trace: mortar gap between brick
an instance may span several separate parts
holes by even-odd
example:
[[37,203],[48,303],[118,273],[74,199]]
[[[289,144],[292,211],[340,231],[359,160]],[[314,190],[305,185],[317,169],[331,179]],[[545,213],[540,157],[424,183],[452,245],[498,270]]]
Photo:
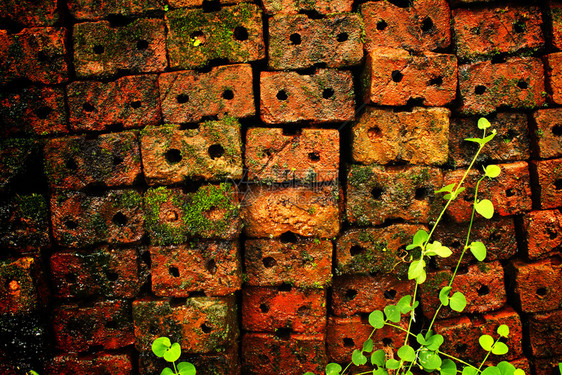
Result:
[[326,17],[326,16],[322,14],[315,10],[302,9],[297,13],[305,15],[310,19],[314,19],[316,20],[318,19],[322,19]]
[[222,8],[220,1],[221,0],[204,0],[202,6],[204,14],[205,13],[217,12],[221,10]]

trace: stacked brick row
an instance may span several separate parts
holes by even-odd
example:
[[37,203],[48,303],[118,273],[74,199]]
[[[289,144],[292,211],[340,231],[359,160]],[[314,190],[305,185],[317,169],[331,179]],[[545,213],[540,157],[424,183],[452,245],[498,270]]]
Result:
[[[483,357],[477,338],[505,323],[511,327],[510,353],[494,360],[509,360],[536,374],[547,374],[562,359],[561,290],[562,202],[562,3],[555,1],[536,6],[465,0],[370,1],[354,4],[352,0],[243,2],[237,1],[144,0],[95,3],[82,0],[39,1],[31,8],[10,0],[0,6],[7,22],[0,29],[0,176],[0,315],[0,371],[11,375],[33,367],[44,373],[159,374],[165,364],[149,350],[153,339],[164,335],[181,344],[185,359],[195,363],[200,374],[283,374],[320,373],[327,362],[345,363],[371,332],[366,315],[414,291],[407,277],[408,246],[415,231],[429,227],[444,203],[434,191],[462,177],[476,148],[463,139],[480,136],[475,125],[480,116],[488,117],[499,134],[477,160],[477,166],[495,162],[503,168],[499,179],[482,183],[478,197],[491,199],[497,211],[491,221],[476,220],[470,240],[485,242],[489,252],[484,264],[467,255],[454,285],[471,303],[462,315],[441,311],[435,328],[447,338],[445,351],[467,360]],[[420,321],[433,318],[439,289],[447,283],[464,242],[474,187],[479,176],[477,167],[464,194],[451,206],[435,238],[455,251],[454,257],[434,262],[420,293]],[[390,329],[376,332],[377,348],[401,346],[405,338]]]

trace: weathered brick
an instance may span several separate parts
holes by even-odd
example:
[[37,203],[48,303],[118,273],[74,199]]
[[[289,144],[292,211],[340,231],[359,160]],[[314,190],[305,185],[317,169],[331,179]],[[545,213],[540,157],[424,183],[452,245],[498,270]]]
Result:
[[338,186],[320,186],[312,188],[307,187],[248,186],[242,206],[242,215],[244,219],[244,231],[250,237],[263,238],[276,237],[288,232],[308,237],[329,238],[334,237],[340,230],[338,198],[340,193]]
[[302,75],[296,72],[274,72],[262,71],[260,78],[260,116],[265,123],[274,124],[307,121],[315,123],[342,121],[350,121],[354,119],[354,102],[353,79],[351,72],[326,69],[318,69],[312,74],[306,74]]
[[[204,5],[204,0],[168,0],[167,3],[171,6],[169,7],[177,8],[181,8],[188,7],[186,8],[200,7]],[[236,4],[244,1],[246,0],[219,0],[220,5],[221,4]]]
[[90,77],[106,77],[114,75],[123,70],[132,73],[145,73],[161,71],[167,67],[166,56],[164,22],[161,20],[140,18],[125,26],[112,27],[108,21],[79,23],[75,24],[73,29],[74,63],[76,74],[79,78]]
[[145,195],[146,223],[153,244],[158,245],[181,244],[194,237],[209,239],[235,239],[241,231],[241,221],[239,212],[238,195],[236,188],[227,182],[219,185],[203,185],[194,192],[185,193],[180,189],[170,189],[162,187],[148,190]]
[[526,58],[512,58],[505,62],[495,63],[487,61],[459,66],[459,84],[462,103],[461,111],[468,114],[487,113],[495,111],[500,107],[519,109],[524,109],[540,107],[545,103],[544,70],[542,62],[536,58],[530,57]]
[[159,296],[187,297],[193,292],[203,292],[208,296],[221,296],[233,293],[241,288],[242,280],[241,263],[238,242],[196,242],[189,245],[185,245],[150,248],[151,258],[152,291]]
[[386,164],[400,162],[406,162],[410,164],[439,165],[446,163],[448,156],[449,119],[450,111],[444,108],[431,108],[427,109],[416,107],[410,112],[398,112],[391,110],[368,107],[352,128],[352,157],[354,161],[363,164]]
[[529,317],[529,332],[531,348],[534,355],[538,357],[562,357],[562,310],[557,310],[539,314],[534,314]]
[[[508,164],[497,164],[502,169],[499,177],[492,179],[485,178],[480,184],[478,194],[478,200],[488,199],[494,204],[495,214],[501,216],[505,216],[523,213],[532,209],[529,168],[527,162],[517,162]],[[477,182],[482,176],[482,172],[478,170],[471,170],[468,175],[463,184],[466,190],[460,194],[458,198],[451,203],[447,211],[448,216],[457,222],[465,222],[469,221],[472,214],[472,206],[474,202],[474,191]],[[466,171],[462,169],[458,169],[445,174],[443,185],[445,186],[452,183],[458,183]]]
[[349,169],[347,181],[347,206],[346,210],[347,220],[362,226],[383,224],[385,220],[400,219],[416,222],[428,222],[430,218],[436,214],[441,204],[433,192],[441,188],[443,179],[442,173],[438,168],[417,166],[409,167],[397,167],[365,166],[352,165]]
[[46,364],[45,374],[50,375],[55,375],[71,373],[78,375],[83,375],[87,374],[96,375],[101,375],[110,373],[117,375],[129,375],[133,373],[133,365],[130,356],[125,354],[112,354],[104,353],[86,357],[80,357],[78,354],[72,353],[55,356]]
[[405,224],[397,224],[382,228],[351,229],[344,232],[338,239],[336,245],[336,275],[343,274],[366,274],[383,275],[392,274],[399,278],[406,278],[408,266],[404,259],[407,254],[405,247],[410,244],[415,233],[420,229],[428,230],[425,226]]
[[265,46],[263,38],[262,12],[255,4],[243,3],[238,5],[223,8],[216,12],[205,13],[203,9],[179,9],[166,13],[166,19],[168,32],[166,43],[171,68],[187,69],[206,66],[213,59],[224,59],[231,63],[256,61],[265,58]]
[[276,14],[281,13],[285,14],[308,13],[333,14],[331,13],[349,12],[352,10],[353,0],[315,0],[311,1],[289,0],[264,0],[263,3],[265,10],[267,14]]
[[550,93],[549,98],[553,103],[558,104],[562,104],[562,51],[557,53],[553,53],[545,56],[543,58],[545,65],[546,81],[546,85],[549,92]]
[[93,3],[87,0],[68,0],[68,6],[69,10],[73,17],[78,20],[97,20],[111,16],[138,16],[150,12],[159,11],[163,11],[164,7],[163,2],[158,0],[133,0],[101,1],[97,3]]
[[560,254],[560,245],[562,245],[562,213],[557,210],[546,210],[542,211],[532,211],[523,216],[522,227],[529,259],[534,260],[539,259],[553,255],[557,253]]
[[534,185],[537,189],[534,195],[537,199],[539,204],[537,205],[542,209],[547,209],[560,207],[562,204],[562,158],[558,159],[555,159],[539,161],[531,161],[530,167],[532,176],[535,184],[539,183],[538,186]]
[[286,330],[297,333],[314,334],[323,333],[326,326],[326,292],[322,289],[304,289],[264,287],[246,287],[242,292],[242,303],[241,312],[243,329],[254,332],[266,332],[273,333],[279,330]]
[[137,192],[132,190],[109,191],[97,196],[89,196],[82,192],[61,192],[51,196],[51,216],[54,238],[61,245],[71,247],[82,247],[102,242],[117,243],[130,243],[140,240],[144,233],[143,228],[144,221],[141,195]]
[[446,0],[418,0],[405,7],[401,7],[387,1],[370,1],[360,5],[360,11],[365,23],[365,44],[367,51],[380,47],[400,48],[413,51],[430,51],[447,48],[451,44],[450,15],[449,7]]
[[512,261],[510,273],[513,273],[514,283],[514,291],[523,312],[537,312],[558,309],[562,302],[562,286],[559,282],[562,276],[562,267],[558,258],[549,258],[532,263],[525,263],[519,260]]
[[281,337],[267,333],[247,333],[242,338],[242,345],[243,367],[244,374],[253,375],[274,375],[278,374],[295,375],[299,375],[305,372],[310,371],[317,373],[322,371],[327,363],[326,351],[323,334],[311,335],[292,334],[289,338]]
[[196,122],[208,116],[223,116],[228,115],[238,118],[244,118],[255,114],[254,98],[252,82],[252,68],[248,63],[215,67],[205,74],[194,71],[185,71],[164,73],[159,76],[160,98],[164,120],[169,123],[185,123]]
[[247,284],[253,286],[280,286],[285,283],[301,288],[321,288],[331,284],[332,252],[333,246],[329,240],[324,240],[305,238],[296,238],[296,236],[287,235],[279,239],[254,239],[245,241],[245,270],[247,277]]
[[0,246],[7,249],[15,250],[21,253],[29,252],[36,253],[42,248],[48,247],[50,243],[49,236],[49,215],[47,201],[44,196],[37,194],[25,195],[19,194],[12,198],[0,202]]
[[135,326],[136,349],[144,352],[150,350],[153,341],[158,337],[165,336],[180,344],[183,353],[211,353],[224,351],[234,345],[239,333],[236,313],[235,298],[231,297],[190,297],[183,302],[172,304],[166,301],[137,300],[133,302],[133,318]]
[[334,315],[339,316],[351,316],[357,314],[364,313],[368,314],[374,310],[378,309],[382,310],[387,304],[396,304],[404,295],[413,294],[415,284],[406,278],[401,280],[394,275],[368,276],[363,276],[355,275],[351,276],[336,277],[333,281],[332,302],[332,307]]
[[46,307],[48,292],[41,273],[37,258],[27,257],[17,259],[1,261],[0,266],[0,314],[28,314]]
[[496,55],[500,53],[515,53],[519,51],[537,50],[544,46],[544,40],[541,28],[542,24],[541,11],[539,7],[531,6],[504,6],[495,8],[459,8],[452,11],[453,21],[453,27],[457,54],[460,59],[473,59],[479,57]]
[[562,50],[562,4],[558,1],[551,1],[548,5],[547,13],[550,25],[546,26],[552,31],[551,42],[553,46],[559,50]]
[[554,108],[549,109],[541,109],[533,113],[533,124],[535,127],[535,131],[531,133],[531,138],[537,151],[538,157],[545,158],[562,157],[562,109]]
[[57,1],[53,0],[41,0],[36,2],[31,6],[16,0],[4,0],[0,6],[0,14],[2,14],[4,19],[3,21],[8,25],[11,23],[28,27],[39,26],[52,26],[60,20],[60,15],[57,11]]
[[119,249],[107,247],[103,247],[94,251],[82,252],[58,252],[53,254],[50,259],[50,266],[55,297],[63,298],[72,298],[76,297],[83,298],[91,296],[100,295],[106,298],[134,298],[140,290],[141,282],[139,271],[137,252],[133,249]]
[[7,92],[0,93],[0,135],[4,137],[23,134],[26,135],[46,135],[67,133],[68,132],[64,99],[64,90],[61,88],[52,88],[46,87],[42,88],[30,87],[13,92]]
[[557,357],[545,358],[536,358],[533,362],[533,370],[536,375],[549,375],[556,374],[559,370],[559,365],[562,361],[562,355]]
[[242,145],[240,124],[233,118],[226,118],[221,121],[209,121],[199,124],[197,129],[180,130],[178,126],[153,127],[145,129],[141,136],[141,146],[144,175],[149,185],[181,183],[187,178],[215,181],[223,179],[240,179],[243,173],[242,156]]
[[141,175],[141,160],[137,136],[134,132],[121,132],[123,133],[104,134],[92,139],[85,136],[81,136],[51,139],[45,144],[45,170],[52,189],[80,189],[97,184],[104,184],[111,187],[120,186],[130,186]]
[[334,129],[303,129],[295,134],[287,134],[280,128],[249,128],[246,134],[245,163],[248,169],[248,179],[263,182],[281,182],[294,180],[305,181],[310,183],[337,180],[339,176],[339,132]]
[[160,124],[161,118],[157,80],[155,75],[141,75],[124,77],[112,82],[78,81],[73,82],[67,86],[68,102],[70,113],[70,126],[73,131],[100,131],[118,129],[128,129]]
[[68,80],[68,67],[65,58],[66,51],[65,40],[65,28],[59,28],[47,27],[45,28],[35,28],[23,29],[19,34],[8,34],[5,30],[0,30],[0,69],[3,73],[0,77],[0,85],[16,79],[26,79],[45,84],[59,84]]
[[42,177],[41,154],[42,142],[29,138],[9,138],[5,139],[0,139],[0,192],[5,193],[13,191],[29,190],[29,186],[33,184],[38,187],[43,185]]
[[269,55],[268,64],[271,69],[279,70],[308,68],[318,64],[331,68],[339,68],[352,66],[360,64],[363,56],[362,27],[363,23],[359,15],[352,13],[339,13],[318,19],[313,19],[304,14],[292,15],[278,15],[269,19]]

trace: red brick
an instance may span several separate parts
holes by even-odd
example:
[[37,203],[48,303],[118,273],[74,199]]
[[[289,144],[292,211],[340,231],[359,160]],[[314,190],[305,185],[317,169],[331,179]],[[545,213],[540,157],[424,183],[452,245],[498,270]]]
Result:
[[245,269],[248,285],[255,286],[280,286],[285,283],[301,288],[323,288],[331,283],[332,259],[333,244],[328,240],[301,238],[284,238],[290,236],[286,236],[279,239],[262,239],[246,240],[245,245]]
[[562,357],[562,310],[557,310],[544,313],[531,315],[529,319],[529,330],[530,342],[533,355],[540,357]]
[[31,87],[16,91],[0,93],[0,135],[5,137],[9,136],[22,134],[29,135],[46,135],[67,133],[68,132],[64,99],[64,90],[61,88],[51,88],[47,87],[43,88]]
[[164,37],[165,33],[163,20],[140,18],[125,26],[112,27],[108,21],[78,23],[74,25],[73,34],[74,56],[74,63],[76,74],[79,78],[90,77],[106,77],[114,75],[123,70],[132,73],[145,73],[161,71],[167,67],[165,43]]
[[166,19],[168,32],[166,43],[171,68],[178,68],[187,69],[206,66],[212,59],[224,59],[231,63],[249,62],[265,58],[265,46],[263,38],[263,28],[261,11],[255,4],[241,3],[243,4],[225,7],[216,12],[205,13],[203,9],[178,9],[166,13]]
[[161,118],[157,80],[156,75],[141,75],[124,77],[112,82],[76,81],[67,86],[68,96],[68,103],[70,111],[70,125],[72,130],[77,132],[84,131],[100,131],[118,129],[128,129],[160,124]]
[[461,111],[467,114],[488,113],[496,111],[500,107],[504,107],[516,109],[524,109],[540,107],[545,103],[544,70],[542,62],[536,58],[512,58],[505,62],[495,63],[487,61],[459,66],[459,84],[462,102]]
[[363,164],[386,164],[400,162],[406,162],[410,164],[439,165],[447,163],[448,153],[449,121],[450,110],[443,108],[431,108],[427,109],[416,107],[410,112],[398,112],[391,110],[367,107],[365,111],[353,126],[352,131],[352,157],[354,161]]
[[547,11],[548,20],[551,25],[546,25],[552,33],[551,42],[553,46],[559,50],[562,50],[562,4],[558,1],[551,1],[548,5],[549,7]]
[[537,198],[540,209],[545,209],[556,208],[562,206],[562,158],[556,159],[538,161],[530,161],[531,173],[535,184],[539,183],[537,189],[535,196]]
[[[168,0],[167,4],[168,3],[170,7],[174,8],[178,8],[189,7],[187,8],[199,7],[203,6],[204,2],[204,0]],[[245,1],[243,0],[219,0],[220,4],[235,4]]]
[[477,57],[496,55],[500,53],[515,53],[522,50],[536,50],[544,47],[544,40],[541,28],[542,24],[541,11],[539,7],[505,6],[504,7],[492,8],[464,9],[460,8],[452,11],[456,51],[460,59],[473,59]]
[[57,10],[57,0],[41,0],[36,2],[31,6],[16,0],[4,0],[0,6],[0,14],[2,14],[5,22],[9,25],[8,20],[16,24],[28,27],[39,26],[52,26],[60,20],[60,16]]
[[546,76],[546,85],[550,95],[549,97],[552,102],[556,104],[562,104],[562,52],[545,55],[543,58],[545,64]]
[[360,5],[360,11],[365,23],[365,37],[366,49],[370,50],[380,47],[400,48],[413,51],[430,51],[447,48],[451,43],[450,20],[450,10],[446,0],[417,0],[404,8],[385,1],[366,2]]
[[318,373],[322,371],[327,363],[326,351],[324,343],[324,335],[304,335],[296,334],[290,335],[289,339],[266,333],[248,333],[243,336],[242,341],[243,370],[244,374],[253,375],[275,375],[279,374],[290,375],[300,375],[308,371],[312,371]]
[[145,196],[146,220],[147,229],[151,236],[152,244],[158,245],[181,244],[192,238],[217,239],[235,239],[241,231],[241,223],[238,200],[238,193],[233,185],[226,183],[218,185],[202,185],[197,191],[185,193],[178,189],[169,189],[162,187],[148,190]]
[[557,374],[559,371],[559,365],[562,361],[562,356],[556,356],[558,357],[544,358],[538,358],[533,361],[533,370],[536,375],[548,375]]
[[276,14],[280,13],[285,14],[308,13],[309,12],[313,14],[317,12],[321,14],[328,14],[352,11],[353,0],[321,0],[305,1],[305,2],[298,0],[264,0],[263,3],[266,14]]
[[435,196],[434,191],[441,188],[443,179],[441,171],[437,168],[416,166],[410,167],[396,167],[364,166],[352,165],[348,173],[347,185],[347,207],[346,212],[348,221],[362,226],[383,224],[386,220],[399,219],[404,219],[405,221],[427,223],[429,219],[437,214],[442,201]]
[[135,249],[119,249],[107,247],[103,247],[86,253],[76,252],[59,252],[52,255],[50,259],[50,265],[53,287],[56,297],[63,298],[72,298],[76,297],[83,298],[91,296],[100,295],[106,298],[134,298],[140,290],[141,282],[139,275],[138,257]]
[[82,307],[76,304],[63,305],[54,309],[53,328],[56,348],[64,352],[85,352],[94,347],[100,346],[106,349],[118,349],[134,344],[134,338],[130,304],[125,301],[114,300],[108,301],[96,302],[92,305]]
[[41,161],[42,157],[40,150],[42,146],[42,142],[29,138],[9,138],[5,139],[0,139],[0,192],[5,193],[12,191],[20,191],[29,186],[30,183],[34,183],[41,184],[39,177],[42,173]]
[[340,193],[338,187],[326,186],[320,186],[312,188],[304,186],[295,187],[257,186],[248,186],[242,206],[242,216],[244,220],[244,230],[249,237],[264,238],[276,237],[288,232],[307,237],[328,238],[334,237],[338,233],[340,228],[338,199]]
[[187,71],[164,73],[159,76],[160,97],[164,119],[167,123],[175,123],[196,122],[208,116],[217,116],[221,117],[228,115],[238,118],[249,117],[255,114],[253,86],[249,84],[252,80],[252,70],[249,64],[238,64],[212,68],[208,73],[200,73],[196,71]]
[[223,296],[233,293],[241,288],[242,281],[241,264],[238,242],[196,242],[189,245],[185,245],[150,248],[151,260],[152,290],[154,294],[160,296],[187,297],[193,292],[203,292],[208,296]]
[[248,169],[248,179],[263,182],[281,182],[289,180],[299,180],[311,183],[336,180],[339,176],[339,132],[334,129],[303,129],[295,134],[287,134],[280,128],[249,128],[246,134],[245,163]]
[[268,64],[271,69],[279,70],[308,68],[318,63],[330,68],[348,67],[360,64],[363,56],[362,27],[363,23],[359,15],[352,13],[339,13],[318,19],[313,19],[304,14],[292,15],[278,15],[269,19],[269,57]]
[[562,213],[557,210],[546,210],[542,211],[532,211],[526,214],[523,218],[523,233],[525,237],[529,259],[534,260],[543,258],[560,253],[559,245],[562,245]]
[[68,81],[68,67],[65,59],[66,49],[65,43],[66,31],[62,28],[45,27],[47,28],[35,28],[23,29],[19,34],[8,34],[5,30],[0,30],[0,69],[3,73],[0,79],[0,85],[16,79],[25,79],[44,84],[59,84]]
[[90,355],[83,357],[73,353],[55,356],[49,363],[48,362],[44,373],[48,375],[71,374],[84,375],[88,374],[95,375],[102,375],[110,373],[117,375],[128,375],[133,374],[133,366],[130,356],[123,354],[110,354],[106,353]]
[[51,197],[53,235],[56,241],[62,246],[75,247],[82,247],[102,242],[117,243],[130,243],[140,240],[144,233],[143,229],[144,219],[142,209],[142,197],[135,191],[129,190],[107,192],[97,196],[89,196],[82,192],[70,192],[55,194]]
[[534,146],[537,151],[538,157],[545,158],[562,157],[562,109],[556,108],[549,109],[542,109],[533,113],[533,124],[535,128],[531,138],[534,142]]
[[97,20],[111,16],[137,16],[151,12],[164,10],[163,3],[157,0],[132,0],[102,1],[94,3],[87,0],[68,0],[68,6],[69,10],[73,17],[78,20]]
[[27,257],[11,260],[5,260],[0,263],[0,314],[26,314],[46,308],[48,293],[41,272],[37,258]]
[[316,334],[323,333],[326,326],[326,291],[321,289],[308,289],[261,287],[247,287],[242,292],[242,305],[241,309],[242,321],[242,328],[248,331],[273,333],[279,330],[288,330],[295,333]]
[[511,265],[514,281],[514,292],[519,302],[522,311],[528,313],[558,309],[562,302],[562,287],[559,281],[562,276],[562,267],[559,259],[555,257],[538,261],[533,263],[525,263],[519,260],[513,261]]
[[13,198],[0,202],[0,246],[6,249],[15,250],[20,253],[31,253],[36,254],[43,248],[48,247],[50,243],[49,236],[49,220],[48,203],[44,196],[37,194],[26,195],[22,194],[18,194]]
[[354,117],[354,102],[353,79],[351,72],[325,69],[318,69],[312,74],[306,74],[302,75],[296,72],[261,72],[260,81],[260,115],[263,122],[273,124],[308,121],[319,123],[341,121],[352,121]]
[[399,280],[395,275],[367,276],[362,276],[356,275],[352,277],[347,276],[333,278],[332,304],[333,314],[337,316],[350,316],[361,313],[369,313],[377,309],[382,310],[387,304],[396,304],[404,295],[413,294],[414,287],[414,283],[406,279]]
[[179,303],[172,304],[167,301],[160,301],[138,300],[133,302],[133,318],[135,326],[136,349],[145,352],[150,350],[153,341],[158,337],[165,336],[170,338],[172,342],[178,342],[181,346],[183,353],[212,353],[226,351],[235,344],[239,333],[236,313],[235,298],[231,297],[191,297]]
[[[493,203],[495,211],[494,215],[505,216],[519,214],[528,211],[532,208],[529,170],[527,162],[517,162],[508,164],[497,164],[501,169],[501,174],[495,179],[485,179],[480,183],[478,195],[478,200],[488,199]],[[452,202],[447,212],[448,216],[457,222],[465,222],[469,221],[472,214],[472,206],[474,202],[474,189],[478,180],[483,175],[481,171],[475,169],[470,171],[463,185],[467,189],[459,195],[459,197]],[[452,183],[459,183],[466,170],[459,169],[445,174],[443,185],[445,186]]]
[[222,179],[240,179],[243,173],[242,156],[242,144],[240,124],[234,118],[226,118],[221,121],[208,121],[201,124],[196,129],[180,130],[178,126],[153,127],[143,130],[141,137],[141,146],[144,174],[148,185],[181,183],[187,179],[201,179],[213,181],[218,181]]

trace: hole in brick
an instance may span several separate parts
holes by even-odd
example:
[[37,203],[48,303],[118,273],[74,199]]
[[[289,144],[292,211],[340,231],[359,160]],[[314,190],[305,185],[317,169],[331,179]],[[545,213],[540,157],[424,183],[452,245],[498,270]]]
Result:
[[234,94],[232,90],[231,90],[228,89],[223,91],[222,96],[223,99],[230,100],[234,98]]
[[178,220],[179,218],[179,217],[178,213],[174,211],[169,211],[166,217],[166,221],[169,222],[174,222]]
[[127,217],[122,213],[120,212],[118,212],[113,216],[112,221],[115,225],[122,226],[126,225],[128,221]]
[[306,15],[309,19],[321,19],[325,18],[325,16],[317,11],[316,10],[302,9],[297,13]]
[[202,331],[202,332],[207,334],[211,332],[212,330],[212,328],[205,323],[204,323],[200,326]]
[[105,274],[108,280],[108,281],[113,282],[117,281],[119,277],[119,274],[115,272],[111,271],[106,271]]
[[177,95],[176,98],[177,103],[182,104],[187,103],[189,100],[189,96],[186,94],[179,94],[181,95]]
[[206,13],[211,12],[216,12],[221,10],[222,8],[219,0],[204,0],[202,5],[203,11],[204,12]]
[[369,128],[369,130],[367,132],[368,137],[372,140],[382,137],[382,130],[377,126],[376,126]]
[[95,108],[92,104],[86,102],[86,103],[83,104],[83,108],[85,112],[92,112],[96,109]]
[[72,230],[78,228],[78,224],[74,221],[72,220],[68,220],[64,223],[67,229],[71,229]]
[[270,308],[267,304],[263,303],[259,305],[259,308],[262,313],[266,313],[269,312]]
[[130,103],[131,108],[136,109],[140,108],[142,106],[142,102],[140,101],[134,101]]
[[422,22],[421,27],[422,32],[427,33],[431,31],[433,29],[434,25],[434,24],[431,18],[430,17],[426,17]]
[[536,294],[541,297],[543,297],[547,295],[548,293],[548,289],[545,287],[541,287],[536,290]]
[[99,196],[104,196],[107,188],[107,185],[103,182],[92,182],[94,183],[90,183],[84,188],[84,192],[88,195],[95,196],[101,197]]
[[562,125],[560,124],[556,124],[556,125],[552,127],[551,132],[552,130],[553,135],[558,136],[562,136]]
[[93,48],[93,52],[96,54],[103,54],[105,49],[104,48],[102,45],[95,45]]
[[423,200],[427,198],[429,194],[429,188],[425,187],[420,187],[416,189],[415,194],[415,199],[418,200]]
[[300,306],[297,310],[297,314],[301,316],[306,315],[310,313],[310,307],[308,306]]
[[376,26],[377,30],[381,31],[385,30],[388,25],[384,20],[379,20]]
[[348,289],[345,294],[345,299],[348,301],[350,301],[354,299],[357,295],[357,291],[353,289]]
[[208,261],[207,262],[205,266],[206,270],[212,275],[216,274],[217,270],[217,266],[215,261],[216,260],[212,259]]
[[457,353],[464,353],[466,352],[468,348],[467,344],[463,344],[465,343],[456,345],[455,349]]
[[365,248],[361,246],[357,245],[355,245],[350,248],[350,254],[351,256],[355,256],[363,254],[365,252]]
[[554,184],[556,190],[561,190],[562,188],[562,179],[559,179],[555,181]]
[[344,32],[337,34],[337,41],[340,42],[344,42],[348,40],[348,33]]
[[283,340],[289,340],[291,335],[293,331],[291,328],[279,328],[275,330],[275,336],[280,339]]
[[383,345],[384,346],[391,346],[393,342],[393,340],[387,337],[385,339],[384,337],[382,341]]
[[486,91],[486,87],[482,85],[479,85],[475,87],[474,93],[477,95],[482,95]]
[[510,142],[515,138],[517,134],[511,129],[509,129],[507,133],[502,137],[502,139],[504,143],[508,143]]
[[382,188],[378,187],[374,187],[371,191],[371,195],[373,199],[377,200],[381,198],[384,191]]
[[182,160],[182,156],[180,150],[176,149],[170,149],[164,154],[165,160],[170,164],[174,164],[178,163]]
[[210,158],[214,160],[219,158],[223,156],[225,151],[223,147],[219,144],[212,144],[208,149],[208,154]]
[[117,329],[118,327],[118,325],[116,321],[110,320],[105,323],[105,328],[110,329]]
[[78,168],[78,166],[74,159],[67,159],[65,163],[65,167],[70,170],[77,170]]
[[258,354],[258,359],[260,363],[264,363],[268,364],[271,363],[269,357],[264,354]]
[[39,119],[45,119],[51,114],[52,110],[51,108],[46,106],[42,106],[34,111],[34,112]]
[[148,41],[144,40],[139,40],[138,42],[137,40],[136,46],[138,50],[143,50],[147,49],[149,45]]
[[297,33],[294,33],[289,36],[289,39],[292,45],[300,45],[301,43],[301,35]]
[[280,92],[279,90],[276,96],[278,100],[282,100],[282,101],[287,99],[288,98],[287,94],[284,90],[280,90]]
[[49,56],[43,51],[39,51],[37,54],[37,60],[41,62],[46,62],[49,58]]
[[65,279],[66,282],[68,283],[72,283],[72,284],[77,282],[77,278],[75,274],[69,273],[64,275]]
[[194,31],[190,36],[190,41],[193,46],[200,46],[205,44],[206,42],[206,35],[201,31]]
[[322,95],[324,99],[328,99],[334,96],[334,90],[331,88],[326,88],[325,90],[324,88]]
[[125,160],[122,157],[118,156],[114,156],[113,159],[113,165],[116,166],[122,163]]
[[396,297],[397,293],[397,291],[393,289],[383,292],[385,293],[383,294],[385,299],[392,300]]
[[314,151],[315,152],[308,153],[308,157],[310,161],[315,162],[319,161],[320,159],[320,154],[318,152]]
[[506,197],[511,197],[515,195],[515,191],[512,189],[508,189],[505,191]]
[[302,134],[302,129],[297,127],[283,127],[283,135],[286,136],[297,136]]
[[519,80],[517,84],[518,88],[523,89],[527,89],[528,87],[528,86],[527,82],[523,80]]
[[429,84],[435,86],[441,86],[443,83],[443,78],[440,76],[432,78],[429,82]]
[[343,339],[343,346],[349,348],[354,348],[355,346],[354,340],[351,338],[346,338],[348,337],[344,338]]
[[514,32],[518,33],[522,33],[526,31],[526,25],[524,21],[524,20],[521,19],[519,20],[513,24],[513,28]]
[[248,36],[248,32],[246,28],[242,26],[235,27],[233,35],[235,40],[240,41],[244,41],[248,40],[249,34]]
[[179,269],[177,267],[173,266],[172,266],[168,268],[168,270],[169,274],[174,277],[179,277]]
[[558,237],[558,233],[555,229],[551,227],[547,227],[546,230],[547,234],[549,235],[549,239],[552,240],[556,239]]
[[392,80],[397,83],[399,82],[403,79],[403,75],[400,71],[396,70],[394,70],[391,74]]
[[294,233],[290,231],[287,231],[280,235],[280,241],[283,243],[296,243],[298,239],[297,235]]
[[287,292],[292,290],[292,285],[286,282],[284,282],[278,287],[278,291],[287,291]]
[[477,292],[479,296],[481,296],[488,295],[490,291],[488,286],[486,285],[482,285],[481,287],[477,289]]
[[262,262],[265,268],[271,268],[277,265],[277,264],[276,260],[272,257],[266,257],[262,259]]

